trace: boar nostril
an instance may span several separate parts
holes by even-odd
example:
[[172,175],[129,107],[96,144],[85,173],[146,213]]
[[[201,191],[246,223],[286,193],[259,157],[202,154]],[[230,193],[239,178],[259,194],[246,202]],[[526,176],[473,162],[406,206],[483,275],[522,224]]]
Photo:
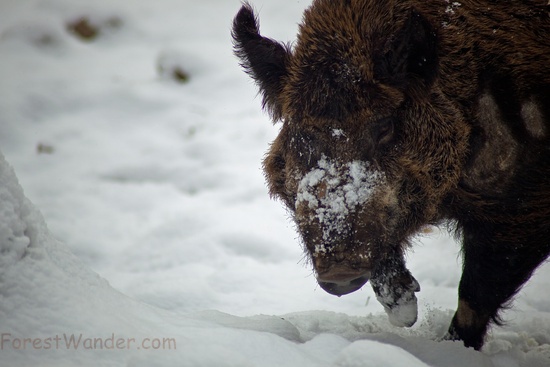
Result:
[[340,252],[334,254],[334,260],[338,261],[339,262],[340,262],[344,261],[345,257],[344,253]]

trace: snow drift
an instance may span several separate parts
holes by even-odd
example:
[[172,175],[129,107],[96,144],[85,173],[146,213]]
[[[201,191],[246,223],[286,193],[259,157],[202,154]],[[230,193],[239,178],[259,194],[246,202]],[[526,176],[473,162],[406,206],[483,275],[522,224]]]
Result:
[[[106,365],[113,366],[247,366],[311,366],[320,365],[361,366],[367,359],[372,366],[393,366],[400,365],[429,366],[403,349],[375,341],[363,340],[353,343],[341,336],[325,334],[320,326],[321,321],[328,332],[343,327],[342,320],[352,329],[363,328],[367,334],[382,330],[374,322],[326,313],[309,313],[288,315],[289,322],[285,317],[261,316],[242,318],[213,311],[184,316],[154,308],[132,300],[113,289],[106,281],[90,270],[62,244],[52,238],[40,214],[25,197],[12,170],[2,157],[0,161],[0,198],[2,203],[0,235],[1,262],[0,285],[2,325],[0,344],[3,361],[12,366]],[[451,348],[476,365],[487,363],[487,357],[465,349],[456,343]],[[412,350],[426,352],[430,343],[422,345],[418,341]],[[385,335],[390,342],[399,343],[401,338]],[[313,335],[306,334],[312,323],[317,324]],[[438,354],[430,350],[428,360]],[[346,335],[352,339],[359,336]]]

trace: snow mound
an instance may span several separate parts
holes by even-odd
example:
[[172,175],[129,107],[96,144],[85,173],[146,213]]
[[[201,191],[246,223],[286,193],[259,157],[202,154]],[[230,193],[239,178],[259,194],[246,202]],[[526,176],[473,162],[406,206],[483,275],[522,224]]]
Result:
[[[0,340],[2,359],[12,366],[34,365],[39,366],[76,365],[81,366],[171,366],[319,366],[333,360],[335,366],[357,366],[368,355],[380,365],[395,366],[407,360],[408,352],[402,351],[387,356],[379,353],[379,342],[362,341],[357,345],[338,335],[325,336],[321,328],[314,332],[303,327],[304,320],[323,322],[333,328],[348,317],[322,314],[289,315],[290,318],[270,316],[237,317],[214,311],[206,311],[186,316],[155,308],[133,300],[114,290],[106,281],[90,270],[63,245],[51,236],[41,215],[25,197],[10,166],[0,157],[0,197],[1,203],[0,226],[0,313],[2,321]],[[386,346],[384,350],[399,348]]]
[[429,365],[424,363],[409,353],[400,348],[385,344],[367,341],[359,341],[345,348],[334,365],[341,367],[363,367],[367,362],[369,367],[384,367],[388,366],[388,356],[392,356],[391,359],[393,364],[412,367],[429,367]]
[[[378,326],[368,318],[356,318],[330,313],[304,313],[279,317],[269,316],[237,317],[214,311],[205,311],[187,316],[155,308],[133,300],[114,290],[106,281],[90,270],[63,245],[51,236],[41,215],[25,197],[10,166],[0,157],[0,197],[2,208],[0,215],[0,301],[1,328],[0,345],[3,360],[14,366],[72,366],[172,366],[317,366],[321,365],[360,366],[367,360],[375,366],[427,366],[421,359],[439,358],[436,351],[426,356],[414,357],[411,353],[427,352],[422,342],[405,348],[391,345],[402,343],[402,339],[394,335],[387,340],[352,340],[382,337],[392,327],[380,320]],[[465,349],[458,343],[447,342],[438,344],[447,347],[451,343],[458,354],[467,355],[480,366],[488,359],[484,355]],[[357,330],[355,335],[348,334],[350,330]],[[431,343],[435,351],[441,349]],[[368,325],[360,329],[359,324]]]

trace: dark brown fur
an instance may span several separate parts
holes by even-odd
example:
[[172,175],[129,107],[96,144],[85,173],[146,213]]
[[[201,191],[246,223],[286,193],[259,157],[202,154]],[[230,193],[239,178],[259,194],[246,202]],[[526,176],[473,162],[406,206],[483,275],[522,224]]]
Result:
[[[315,0],[305,14],[294,48],[261,36],[251,7],[245,4],[235,19],[233,29],[235,49],[246,71],[258,82],[265,106],[275,121],[282,120],[281,130],[263,163],[271,194],[282,200],[292,213],[322,287],[337,296],[356,290],[370,277],[374,290],[390,315],[401,304],[415,305],[418,285],[404,265],[403,255],[411,237],[425,225],[449,221],[455,223],[463,238],[463,274],[459,288],[459,305],[449,330],[449,338],[463,340],[465,345],[480,349],[490,321],[498,321],[499,312],[550,253],[550,8],[545,1],[489,1],[407,0],[399,1],[355,0]],[[397,322],[408,326],[416,321],[416,315]]]

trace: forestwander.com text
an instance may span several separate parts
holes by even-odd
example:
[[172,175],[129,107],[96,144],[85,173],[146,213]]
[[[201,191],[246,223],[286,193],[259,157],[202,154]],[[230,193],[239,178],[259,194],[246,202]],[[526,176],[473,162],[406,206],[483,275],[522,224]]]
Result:
[[115,333],[111,333],[108,337],[89,337],[83,334],[59,334],[48,337],[37,337],[33,338],[16,336],[10,333],[0,333],[0,351],[7,350],[177,350],[176,338],[154,338],[145,337],[141,338],[121,337],[116,337]]

